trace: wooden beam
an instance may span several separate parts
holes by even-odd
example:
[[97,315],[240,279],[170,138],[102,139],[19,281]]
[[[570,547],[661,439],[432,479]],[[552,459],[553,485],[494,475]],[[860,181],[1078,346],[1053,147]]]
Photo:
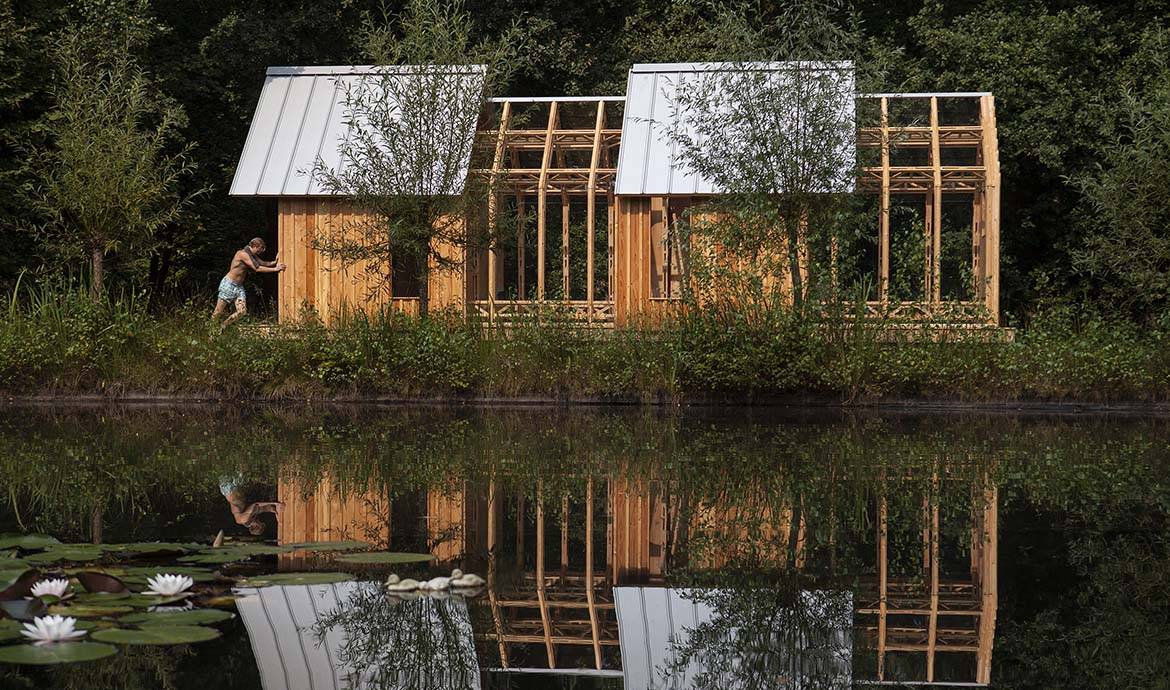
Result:
[[538,480],[536,494],[536,582],[543,634],[546,649],[548,665],[550,669],[556,668],[556,660],[555,649],[552,642],[551,627],[545,592],[545,582],[544,557],[545,545],[543,499],[543,482]]
[[929,299],[938,304],[941,300],[941,242],[942,220],[942,170],[938,105],[938,96],[932,96],[930,101],[931,155],[933,174],[931,235],[929,247],[930,255],[931,274]]
[[488,568],[487,587],[494,629],[496,634],[501,665],[504,669],[509,667],[508,649],[504,637],[502,617],[496,591],[495,576],[498,541],[498,527],[496,523],[496,515],[498,508],[499,497],[495,481],[489,481],[488,498],[487,532],[488,550]]
[[553,131],[556,127],[558,112],[558,101],[551,101],[538,184],[537,263],[537,300],[545,300],[545,270],[547,195],[548,174],[553,148]]
[[561,514],[561,527],[560,534],[561,538],[560,547],[560,557],[561,581],[563,582],[568,572],[569,559],[568,542],[569,497],[567,493],[562,497]]
[[597,107],[590,164],[587,194],[586,265],[586,299],[589,310],[588,322],[593,322],[595,255],[594,247],[595,241],[597,172],[600,161],[602,144],[601,135],[605,119],[604,101],[599,101]]
[[487,262],[487,279],[490,323],[495,312],[494,305],[497,290],[496,275],[498,258],[495,243],[498,228],[499,198],[498,186],[500,173],[506,148],[507,131],[511,118],[511,103],[505,102],[502,109],[501,117],[493,160],[492,174],[488,199],[488,222],[491,235],[489,239]]
[[983,519],[982,554],[979,585],[981,611],[979,619],[979,630],[977,660],[977,683],[990,683],[992,657],[998,600],[997,593],[997,533],[998,529],[997,516],[997,489],[989,475],[984,480],[986,484],[983,495]]
[[889,300],[890,264],[890,144],[888,98],[882,97],[880,101],[881,113],[881,180],[879,234],[879,300],[884,307],[888,306]]
[[998,324],[999,314],[1000,190],[1000,171],[997,138],[997,130],[994,97],[990,95],[983,95],[981,99],[980,111],[981,115],[983,165],[986,171],[984,206],[986,247],[986,306],[991,315],[993,324]]
[[517,571],[522,571],[524,567],[524,534],[526,526],[525,523],[525,504],[523,492],[517,496],[517,522],[516,541],[515,564]]
[[939,478],[938,471],[936,468],[932,475],[930,533],[931,537],[930,558],[930,612],[927,645],[927,682],[934,682],[936,642],[937,643],[939,606],[939,542],[940,538],[939,491]]
[[586,576],[586,597],[588,602],[590,622],[596,669],[601,670],[602,664],[598,615],[595,599],[594,586],[593,500],[593,478],[588,478],[586,488],[586,533],[585,537],[586,543],[585,564]]
[[878,560],[879,582],[879,602],[877,675],[879,681],[884,680],[884,675],[886,644],[887,610],[888,570],[887,550],[888,534],[888,513],[887,500],[885,494],[885,484],[883,480],[879,509]]

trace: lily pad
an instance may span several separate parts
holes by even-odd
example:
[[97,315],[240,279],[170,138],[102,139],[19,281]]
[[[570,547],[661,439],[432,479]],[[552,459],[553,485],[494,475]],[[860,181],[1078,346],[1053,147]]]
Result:
[[104,604],[122,600],[131,596],[131,592],[128,590],[120,592],[90,592],[77,595],[74,599],[75,602],[81,604]]
[[119,622],[141,625],[207,625],[221,622],[235,618],[232,613],[217,609],[193,609],[179,612],[150,612],[133,614],[121,617]]
[[372,564],[383,565],[428,562],[433,559],[432,554],[387,552],[365,552],[367,553],[346,554],[336,558],[337,562],[351,564]]
[[4,619],[0,619],[0,642],[4,642],[21,638],[20,630],[24,627],[18,622],[14,620]]
[[46,609],[45,603],[38,598],[26,599],[4,601],[0,601],[0,609],[11,618],[21,621],[30,621],[37,616],[43,615]]
[[309,585],[328,584],[354,580],[353,576],[347,573],[329,572],[310,572],[308,573],[282,573],[267,575],[261,575],[249,578],[242,583],[244,586],[259,587],[278,585]]
[[190,543],[156,542],[140,542],[124,544],[115,544],[104,547],[107,550],[127,553],[146,554],[173,553],[190,553],[206,548],[206,544]]
[[88,642],[69,642],[37,646],[30,644],[20,645],[0,646],[0,663],[32,665],[45,665],[93,661],[111,656],[117,652],[116,648],[110,645]]
[[72,562],[86,562],[98,560],[103,556],[103,551],[100,546],[88,545],[58,545],[45,551],[25,556],[24,560],[29,563],[41,564],[65,561]]
[[93,593],[119,593],[126,592],[127,588],[124,582],[116,576],[105,572],[91,571],[76,572],[76,577],[86,591]]
[[60,544],[59,540],[48,535],[32,534],[20,535],[6,534],[0,536],[0,549],[18,548],[24,550],[37,550],[46,548]]
[[324,542],[301,542],[284,545],[289,549],[297,551],[324,552],[333,552],[362,550],[372,548],[372,545],[365,542],[355,541],[328,541]]
[[188,595],[171,596],[167,597],[143,593],[141,594],[133,594],[126,598],[118,601],[118,605],[130,606],[136,608],[145,608],[153,606],[162,606],[186,600]]
[[91,634],[96,641],[127,645],[170,645],[195,643],[211,640],[220,636],[219,631],[208,627],[189,625],[148,625],[136,630],[128,629],[111,629],[97,631]]
[[133,608],[127,605],[122,605],[125,600],[120,599],[116,604],[86,603],[53,606],[49,608],[49,613],[80,618],[89,618],[115,616],[132,612]]
[[22,569],[27,567],[27,562],[21,559],[12,557],[4,557],[0,559],[0,571],[4,571]]
[[25,597],[31,595],[31,587],[40,579],[40,571],[35,569],[26,569],[5,582],[0,582],[0,587],[4,587],[0,592],[0,602],[7,602],[24,598]]

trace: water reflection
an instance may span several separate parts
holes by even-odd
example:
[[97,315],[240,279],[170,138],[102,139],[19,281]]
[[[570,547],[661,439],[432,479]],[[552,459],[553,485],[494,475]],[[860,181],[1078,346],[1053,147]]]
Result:
[[347,582],[330,585],[276,586],[244,591],[236,604],[252,643],[264,688],[294,690],[324,688],[348,688],[352,690],[472,690],[481,687],[467,605],[460,597],[422,597],[410,599],[389,596],[378,583]]
[[[481,667],[503,671],[582,672],[623,677],[628,690],[655,688],[848,687],[854,680],[989,683],[996,620],[997,490],[985,465],[932,462],[922,476],[913,466],[857,466],[801,479],[659,479],[662,468],[644,465],[603,476],[558,476],[544,481],[499,474],[482,481],[443,479],[400,499],[415,511],[394,511],[385,488],[343,492],[339,478],[326,474],[303,486],[291,479],[280,482],[280,497],[287,505],[281,525],[281,540],[370,538],[387,544],[394,531],[421,532],[426,546],[442,565],[487,568],[486,598],[471,605]],[[392,599],[369,594],[365,611],[379,611]],[[351,645],[364,645],[364,666],[377,665],[367,642],[351,635]]]
[[[603,412],[385,410],[378,412],[233,411],[203,416],[182,410],[23,413],[0,416],[0,531],[45,531],[68,541],[206,540],[235,521],[218,479],[240,477],[242,513],[254,501],[283,503],[276,534],[281,542],[359,539],[395,550],[428,551],[437,557],[434,569],[402,572],[413,576],[445,574],[456,565],[489,578],[484,597],[462,604],[395,606],[378,588],[358,588],[354,607],[348,594],[297,617],[290,643],[321,653],[287,676],[261,673],[277,654],[240,621],[224,627],[225,639],[163,657],[175,663],[153,682],[111,670],[135,657],[52,671],[0,668],[0,687],[60,688],[93,674],[121,678],[119,687],[288,687],[318,672],[322,682],[394,686],[422,662],[381,653],[406,638],[445,651],[443,665],[425,673],[439,686],[464,683],[439,668],[476,670],[465,681],[489,687],[549,687],[561,679],[512,673],[574,674],[577,687],[831,687],[870,682],[990,682],[1015,687],[1154,687],[1170,675],[1165,620],[1170,562],[1170,433],[1164,420],[1079,417],[935,416],[725,417]],[[282,556],[254,568],[338,568],[297,556]],[[277,437],[286,455],[266,453]],[[387,571],[361,571],[382,580]]]

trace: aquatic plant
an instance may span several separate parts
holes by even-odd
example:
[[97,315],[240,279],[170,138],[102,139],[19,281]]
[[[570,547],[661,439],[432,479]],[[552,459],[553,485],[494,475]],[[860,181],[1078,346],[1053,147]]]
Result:
[[74,629],[78,619],[57,615],[50,615],[34,618],[33,623],[26,623],[21,633],[25,637],[34,641],[34,644],[39,645],[76,640],[86,635],[86,631]]

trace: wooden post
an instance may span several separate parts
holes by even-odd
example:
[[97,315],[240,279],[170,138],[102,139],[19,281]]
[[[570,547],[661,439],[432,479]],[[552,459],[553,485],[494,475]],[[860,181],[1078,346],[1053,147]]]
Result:
[[522,571],[524,564],[524,542],[525,520],[525,513],[524,496],[521,492],[517,497],[517,523],[515,563],[517,571]]
[[884,670],[886,639],[888,575],[887,545],[888,539],[888,515],[887,500],[885,494],[885,482],[883,477],[879,511],[878,567],[879,575],[879,605],[877,673],[879,682],[884,680]]
[[569,497],[567,493],[562,497],[561,514],[561,540],[560,544],[561,550],[560,558],[561,578],[561,582],[563,587],[568,571],[568,559],[569,555],[568,544],[568,527],[569,505]]
[[595,240],[597,170],[599,165],[601,153],[601,132],[605,120],[604,101],[598,101],[597,108],[587,191],[586,268],[586,298],[588,305],[588,322],[592,324],[593,318],[595,256],[594,246]]
[[997,488],[989,476],[984,479],[986,484],[983,496],[983,513],[982,556],[980,566],[980,581],[981,611],[979,621],[977,664],[977,682],[986,684],[990,682],[992,656],[997,609]]
[[937,628],[939,604],[939,542],[940,538],[939,491],[939,478],[937,468],[932,476],[930,533],[931,537],[930,560],[930,611],[927,648],[927,682],[934,682],[935,656],[937,637]]
[[879,239],[879,298],[884,309],[888,307],[889,299],[890,261],[890,141],[888,103],[888,97],[882,97],[880,101],[881,113],[881,181],[880,204]]
[[552,101],[550,107],[538,184],[537,255],[537,300],[545,300],[545,265],[546,235],[547,195],[548,173],[553,149],[554,131],[556,125],[558,112],[558,102]]
[[595,599],[594,586],[593,502],[593,478],[588,478],[586,489],[586,551],[585,555],[586,583],[586,596],[589,609],[591,632],[595,661],[595,666],[599,671],[602,667],[602,663],[598,616]]
[[931,233],[929,249],[930,255],[931,274],[929,299],[936,304],[941,301],[941,242],[942,220],[942,198],[941,151],[938,106],[938,98],[932,95],[930,106],[931,130],[931,155],[933,179],[932,190],[932,207]]
[[488,550],[488,568],[487,587],[493,623],[496,634],[501,665],[504,669],[509,667],[508,651],[504,636],[502,618],[495,583],[496,558],[498,546],[498,527],[496,523],[496,516],[499,506],[499,498],[495,481],[489,481],[488,496],[487,532]]
[[495,312],[495,302],[497,289],[496,276],[498,258],[495,246],[498,223],[499,194],[498,190],[499,180],[506,145],[507,131],[511,117],[511,102],[504,102],[494,156],[488,201],[488,216],[489,230],[491,234],[487,254],[487,284],[489,308],[489,324],[494,320]]
[[544,558],[545,545],[543,499],[543,481],[537,481],[536,506],[536,580],[537,592],[548,664],[549,669],[556,668],[555,649],[552,642],[550,620],[545,591],[545,581]]
[[994,102],[994,96],[984,94],[981,98],[981,132],[983,160],[985,171],[985,193],[984,200],[986,259],[985,263],[986,289],[985,306],[990,313],[992,324],[999,324],[999,263],[1000,221],[1000,172],[997,139],[997,129]]

